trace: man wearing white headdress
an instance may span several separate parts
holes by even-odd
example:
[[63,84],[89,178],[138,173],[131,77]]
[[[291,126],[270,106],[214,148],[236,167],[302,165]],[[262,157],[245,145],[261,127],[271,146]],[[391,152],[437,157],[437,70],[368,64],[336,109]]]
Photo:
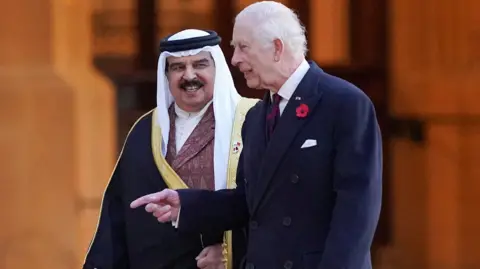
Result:
[[[157,107],[140,118],[130,130],[108,185],[104,194],[98,226],[84,262],[84,269],[150,269],[238,268],[245,253],[246,239],[243,229],[211,234],[188,234],[178,233],[175,228],[177,223],[161,224],[144,210],[130,210],[129,203],[137,197],[167,188],[180,189],[190,188],[215,190],[235,188],[236,167],[242,146],[241,129],[245,114],[259,100],[243,98],[237,93],[223,53],[218,45],[222,39],[214,32],[188,29],[167,37],[161,41],[157,81]],[[240,179],[239,186],[245,183]]]

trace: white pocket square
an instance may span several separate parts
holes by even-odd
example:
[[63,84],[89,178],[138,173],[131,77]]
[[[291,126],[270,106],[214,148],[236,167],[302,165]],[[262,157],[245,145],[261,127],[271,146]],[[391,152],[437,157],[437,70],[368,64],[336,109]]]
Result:
[[313,139],[307,139],[303,144],[301,147],[302,148],[307,148],[312,147],[317,145],[317,141]]

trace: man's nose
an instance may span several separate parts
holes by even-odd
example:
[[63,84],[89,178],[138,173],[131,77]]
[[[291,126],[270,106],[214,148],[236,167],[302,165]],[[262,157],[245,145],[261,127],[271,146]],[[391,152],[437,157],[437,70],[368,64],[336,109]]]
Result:
[[232,56],[231,63],[233,66],[237,66],[239,64],[240,60],[239,58],[238,47],[235,47],[234,51]]
[[195,70],[190,66],[187,66],[185,69],[185,71],[183,77],[186,80],[191,80],[195,78],[196,76]]

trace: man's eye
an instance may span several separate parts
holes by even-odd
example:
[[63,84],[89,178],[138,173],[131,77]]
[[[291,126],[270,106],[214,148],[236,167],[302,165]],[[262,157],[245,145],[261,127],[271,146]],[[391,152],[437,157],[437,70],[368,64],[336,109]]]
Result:
[[206,63],[199,63],[194,66],[197,68],[204,68],[208,66]]
[[173,71],[177,71],[182,70],[182,66],[174,66],[170,69]]

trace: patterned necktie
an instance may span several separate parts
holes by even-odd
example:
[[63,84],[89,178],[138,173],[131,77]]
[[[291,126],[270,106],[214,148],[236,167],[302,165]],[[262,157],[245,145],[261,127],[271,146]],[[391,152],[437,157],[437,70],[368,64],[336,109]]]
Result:
[[267,137],[270,138],[274,130],[278,120],[280,117],[280,113],[279,104],[281,100],[281,96],[277,94],[274,94],[272,98],[272,102],[270,106],[270,112],[267,116],[266,118],[267,132]]

